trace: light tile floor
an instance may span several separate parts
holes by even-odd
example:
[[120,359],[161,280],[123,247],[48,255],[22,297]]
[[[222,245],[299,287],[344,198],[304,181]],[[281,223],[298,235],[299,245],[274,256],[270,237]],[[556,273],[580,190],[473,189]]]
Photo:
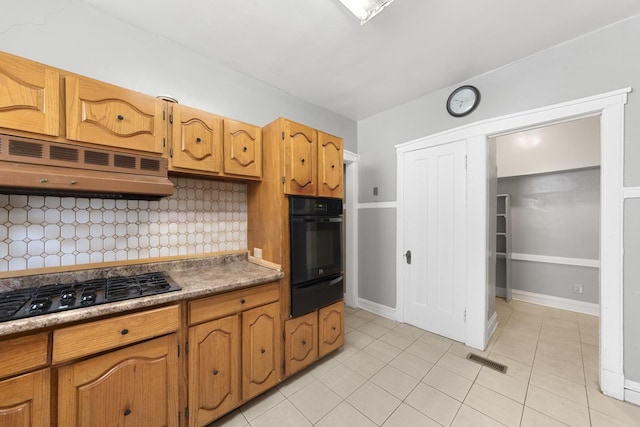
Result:
[[[508,303],[498,298],[496,304],[499,325],[485,352],[478,352],[459,343],[405,324],[398,323],[363,310],[346,308],[345,321],[345,344],[343,348],[218,421],[213,426],[291,427],[316,426],[383,427],[440,426],[520,426],[524,427],[557,426],[640,426],[640,407],[606,397],[598,391],[598,319],[592,316],[515,301]],[[503,374],[464,359],[470,351],[507,365],[507,373]]]

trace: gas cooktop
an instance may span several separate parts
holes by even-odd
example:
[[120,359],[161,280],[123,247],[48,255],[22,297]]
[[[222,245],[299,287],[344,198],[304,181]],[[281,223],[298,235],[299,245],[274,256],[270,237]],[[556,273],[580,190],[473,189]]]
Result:
[[85,307],[180,290],[181,289],[165,272],[154,272],[138,275],[107,278],[71,283],[58,283],[32,288],[22,289],[0,294],[0,322]]

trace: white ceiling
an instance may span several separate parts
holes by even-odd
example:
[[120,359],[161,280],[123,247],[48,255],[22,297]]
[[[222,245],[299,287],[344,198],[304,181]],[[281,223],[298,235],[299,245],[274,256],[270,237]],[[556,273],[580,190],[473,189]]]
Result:
[[364,26],[336,0],[81,0],[128,23],[187,47],[231,68],[351,119],[358,120],[429,93],[458,83],[640,12],[640,0],[397,0]]

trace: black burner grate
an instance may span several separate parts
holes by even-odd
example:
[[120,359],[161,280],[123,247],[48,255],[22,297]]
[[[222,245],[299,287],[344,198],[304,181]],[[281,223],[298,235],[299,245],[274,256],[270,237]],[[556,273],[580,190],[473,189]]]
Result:
[[59,283],[4,293],[0,293],[0,321],[29,317],[53,312],[78,308],[135,298],[154,295],[167,292],[180,290],[179,286],[172,281],[165,272],[154,272],[141,275],[94,279],[79,283]]
[[9,320],[31,299],[31,291],[27,289],[23,290],[10,291],[0,295],[0,321]]

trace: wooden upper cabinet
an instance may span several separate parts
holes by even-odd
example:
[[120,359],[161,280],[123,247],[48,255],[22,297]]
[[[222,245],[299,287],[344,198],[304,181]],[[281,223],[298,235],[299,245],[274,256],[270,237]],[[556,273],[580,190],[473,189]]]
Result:
[[163,153],[163,144],[166,138],[165,109],[165,102],[157,98],[84,77],[72,75],[65,78],[67,139],[72,140],[155,153]]
[[221,174],[223,163],[222,159],[223,121],[222,117],[187,106],[174,104],[172,115],[172,139],[170,157],[170,169],[187,169],[205,172],[211,174]]
[[234,120],[228,119],[224,119],[224,173],[226,174],[258,179],[262,179],[262,131],[260,127]]
[[284,120],[283,140],[284,146],[285,190],[285,194],[315,196],[317,195],[317,134],[316,130],[309,127],[288,120]]
[[326,133],[318,131],[318,196],[325,197],[343,198],[344,192],[343,169],[343,141],[342,139]]
[[60,75],[57,70],[35,62],[0,52],[0,127],[53,136],[58,136],[60,132]]

